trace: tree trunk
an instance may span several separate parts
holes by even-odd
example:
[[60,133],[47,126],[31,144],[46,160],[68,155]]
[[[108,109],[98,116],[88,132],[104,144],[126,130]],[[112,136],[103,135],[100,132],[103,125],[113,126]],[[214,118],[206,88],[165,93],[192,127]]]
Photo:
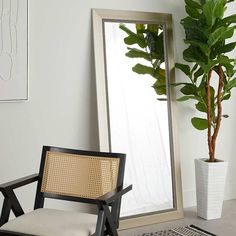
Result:
[[[218,71],[217,73],[219,77],[218,91],[217,94],[217,114],[216,125],[214,131],[211,142],[212,142],[212,147],[215,154],[215,149],[216,139],[218,135],[221,122],[222,114],[222,93],[223,85],[224,73],[222,69],[221,65],[218,66]],[[212,160],[215,161],[215,160],[216,159]]]
[[207,105],[207,113],[208,129],[208,141],[209,157],[209,161],[214,161],[214,151],[212,145],[211,127],[212,120],[211,113],[211,99],[210,86],[210,82],[212,74],[212,70],[210,70],[208,74],[206,88]]
[[211,101],[210,86],[210,82],[212,74],[212,72],[211,70],[208,74],[208,78],[206,87],[207,101],[207,110],[208,130],[208,138],[209,158],[209,162],[215,162],[215,150],[216,140],[218,135],[221,122],[222,112],[222,93],[223,85],[224,73],[222,68],[221,65],[218,65],[217,72],[219,79],[217,95],[217,115],[215,123],[213,135],[211,136],[212,123],[211,110]]

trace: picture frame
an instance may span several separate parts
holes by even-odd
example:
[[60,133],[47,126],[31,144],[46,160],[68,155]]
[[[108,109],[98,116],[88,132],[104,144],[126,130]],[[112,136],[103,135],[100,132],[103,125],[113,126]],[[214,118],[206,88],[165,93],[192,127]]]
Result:
[[1,18],[0,31],[0,102],[9,102],[24,101],[28,101],[29,97],[29,91],[28,68],[28,0],[0,0],[0,20]]

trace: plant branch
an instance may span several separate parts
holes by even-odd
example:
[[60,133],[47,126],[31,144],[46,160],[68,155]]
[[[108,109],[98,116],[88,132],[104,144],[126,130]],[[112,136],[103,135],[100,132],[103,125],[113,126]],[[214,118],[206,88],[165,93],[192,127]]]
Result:
[[[217,73],[219,77],[218,91],[217,94],[217,115],[216,124],[213,135],[212,136],[211,145],[213,149],[214,153],[215,151],[215,149],[216,139],[218,135],[221,122],[222,112],[222,91],[224,83],[224,73],[222,68],[220,64],[218,67],[218,71]],[[214,162],[214,159],[213,160]]]
[[211,118],[211,99],[210,86],[210,82],[212,74],[212,70],[210,70],[207,76],[206,90],[207,102],[207,113],[208,129],[208,144],[210,160],[214,159],[214,153],[212,148],[212,144],[211,127],[211,123],[212,125]]

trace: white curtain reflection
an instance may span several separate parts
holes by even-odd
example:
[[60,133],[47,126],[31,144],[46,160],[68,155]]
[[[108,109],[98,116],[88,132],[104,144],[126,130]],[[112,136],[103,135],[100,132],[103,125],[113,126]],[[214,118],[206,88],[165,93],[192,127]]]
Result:
[[[109,22],[105,22],[105,29],[107,74],[110,123],[111,139],[112,152],[122,152],[127,154],[125,177],[125,183],[133,183],[133,190],[122,199],[121,216],[127,216],[163,210],[173,208],[173,203],[171,173],[169,141],[167,101],[157,101],[157,96],[153,88],[151,87],[154,82],[153,78],[149,76],[139,75],[132,71],[132,66],[139,62],[140,64],[140,60],[132,59],[125,56],[127,49],[122,39],[127,36],[123,31],[119,29],[119,23]],[[135,24],[125,24],[130,28],[134,29]],[[147,63],[142,60],[142,64]]]

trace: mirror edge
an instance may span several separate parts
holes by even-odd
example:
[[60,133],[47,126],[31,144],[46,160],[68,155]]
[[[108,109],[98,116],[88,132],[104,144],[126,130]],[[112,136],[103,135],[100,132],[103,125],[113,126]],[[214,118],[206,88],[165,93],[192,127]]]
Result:
[[[157,21],[165,26],[166,29],[165,36],[167,40],[166,46],[166,55],[168,59],[167,70],[167,74],[172,82],[175,78],[173,41],[172,18],[172,14],[162,13],[158,13],[114,10],[102,9],[92,9],[93,31],[95,66],[97,101],[98,122],[99,144],[100,151],[110,151],[109,136],[109,119],[108,114],[107,91],[105,65],[104,61],[100,58],[105,58],[104,51],[105,53],[103,35],[103,21],[107,19],[112,20],[124,20],[128,21],[130,20],[151,21],[149,22]],[[177,125],[173,118],[175,113],[176,107],[175,94],[173,89],[168,86],[171,110],[170,108],[169,113],[171,117],[172,149],[174,158],[173,158],[172,163],[174,167],[175,176],[174,181],[176,205],[173,210],[164,212],[121,220],[119,230],[120,230],[168,221],[183,218],[183,207],[182,192],[181,175],[180,162],[177,137]]]

